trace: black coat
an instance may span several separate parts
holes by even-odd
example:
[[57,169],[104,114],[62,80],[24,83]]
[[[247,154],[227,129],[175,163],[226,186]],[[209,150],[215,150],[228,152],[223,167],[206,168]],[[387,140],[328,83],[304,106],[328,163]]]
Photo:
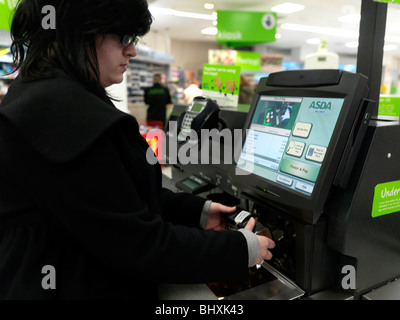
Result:
[[[233,231],[204,231],[197,227],[205,200],[188,194],[176,194],[161,187],[161,172],[159,164],[149,165],[145,156],[148,146],[140,134],[135,118],[116,109],[113,105],[98,98],[62,72],[58,72],[56,78],[27,83],[17,80],[12,84],[0,107],[0,299],[154,298],[156,284],[168,282],[179,283],[195,283],[219,280],[242,280],[247,273],[248,254],[245,238],[241,233]],[[56,273],[56,289],[43,290],[42,281],[48,272],[41,270],[46,265],[54,266]]]

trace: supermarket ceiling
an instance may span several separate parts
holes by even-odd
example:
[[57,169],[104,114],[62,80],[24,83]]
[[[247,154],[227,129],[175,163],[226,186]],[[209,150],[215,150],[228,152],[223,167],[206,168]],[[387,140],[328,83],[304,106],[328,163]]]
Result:
[[[339,53],[356,54],[358,42],[359,16],[361,5],[361,0],[259,0],[148,0],[150,8],[155,20],[152,26],[152,31],[167,32],[172,39],[207,41],[215,41],[215,35],[202,34],[202,30],[211,30],[216,25],[211,15],[217,10],[256,11],[275,11],[275,6],[288,2],[304,6],[300,11],[289,13],[278,13],[277,41],[267,45],[272,48],[289,49],[309,46],[316,49],[316,43],[322,36],[328,40],[328,50]],[[386,50],[400,53],[400,5],[388,5],[388,13],[386,33]],[[213,3],[215,8],[209,9],[204,8],[205,3]]]

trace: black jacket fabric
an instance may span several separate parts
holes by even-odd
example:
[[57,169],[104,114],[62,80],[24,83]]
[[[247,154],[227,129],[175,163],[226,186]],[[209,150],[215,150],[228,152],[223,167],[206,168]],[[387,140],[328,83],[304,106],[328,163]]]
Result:
[[[116,109],[112,103],[104,102],[62,72],[57,72],[57,77],[34,82],[14,81],[0,107],[0,299],[145,299],[156,298],[156,286],[160,283],[192,283],[242,280],[247,273],[248,254],[246,240],[240,232],[201,230],[197,227],[205,200],[188,194],[176,194],[161,187],[161,170],[159,165],[150,165],[146,158],[147,144],[140,134],[135,118]],[[46,275],[45,266],[54,266],[56,289],[43,289],[42,282]]]

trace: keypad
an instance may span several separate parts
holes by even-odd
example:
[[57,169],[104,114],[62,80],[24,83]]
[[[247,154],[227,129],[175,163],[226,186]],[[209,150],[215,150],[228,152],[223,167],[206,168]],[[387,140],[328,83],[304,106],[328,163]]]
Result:
[[187,112],[185,115],[183,120],[182,123],[181,129],[186,131],[190,131],[192,122],[193,120],[197,115],[197,113],[191,113]]

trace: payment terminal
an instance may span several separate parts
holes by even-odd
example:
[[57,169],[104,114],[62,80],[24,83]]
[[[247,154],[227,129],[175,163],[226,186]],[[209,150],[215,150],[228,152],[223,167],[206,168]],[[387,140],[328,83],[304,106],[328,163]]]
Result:
[[197,96],[193,101],[187,108],[185,112],[183,112],[178,120],[178,131],[179,129],[178,141],[185,141],[193,130],[200,138],[200,133],[201,129],[210,129],[218,127],[219,119],[219,113],[220,109],[216,102],[208,98],[201,96]]

